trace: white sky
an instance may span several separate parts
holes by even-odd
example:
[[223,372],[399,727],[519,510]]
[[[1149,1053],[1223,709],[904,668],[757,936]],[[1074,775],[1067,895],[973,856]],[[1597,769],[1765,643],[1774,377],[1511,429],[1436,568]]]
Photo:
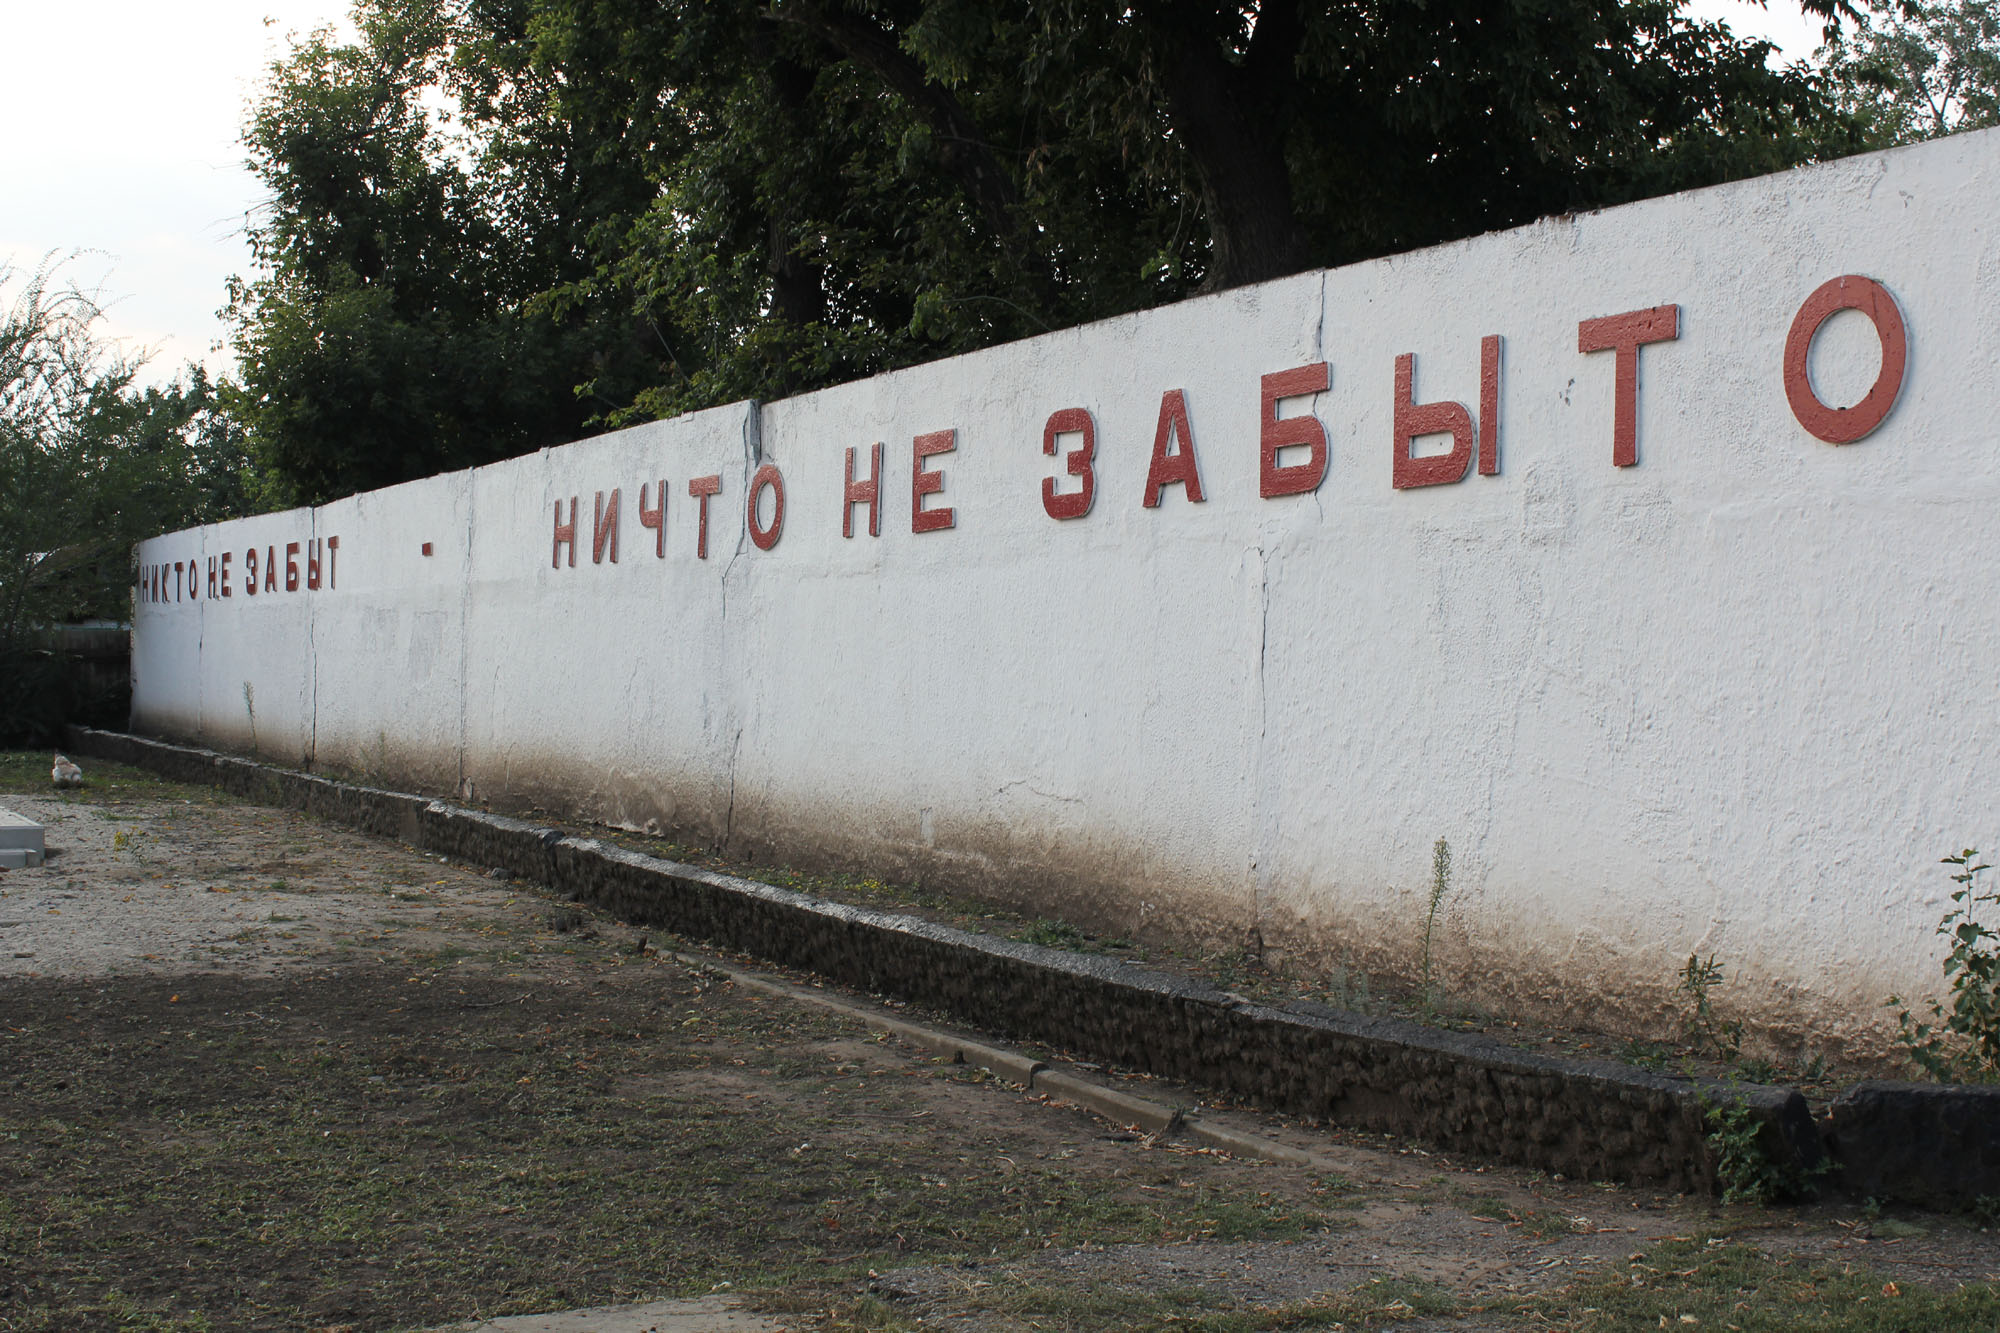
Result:
[[[64,271],[79,286],[98,289],[111,309],[106,331],[132,352],[151,350],[146,380],[165,381],[190,359],[222,372],[231,364],[217,311],[224,301],[226,277],[250,271],[243,221],[261,195],[244,165],[238,130],[264,70],[287,35],[346,20],[347,0],[68,0],[8,0],[0,6],[0,125],[7,127],[0,159],[0,260],[30,271],[50,252],[83,251]],[[1805,58],[1819,42],[1819,22],[1802,17],[1794,0],[1772,0],[1768,11],[1743,0],[1695,0],[1695,13],[1726,19],[1739,33],[1773,38],[1789,58]]]
[[0,124],[6,127],[0,164],[0,261],[31,271],[50,252],[84,251],[62,271],[80,287],[98,289],[111,310],[106,329],[132,352],[153,349],[146,379],[165,380],[191,359],[222,370],[231,358],[211,348],[225,337],[215,313],[225,299],[225,278],[250,268],[242,221],[260,194],[244,165],[238,130],[253,90],[284,35],[346,19],[347,0],[67,0],[7,0],[0,4]]

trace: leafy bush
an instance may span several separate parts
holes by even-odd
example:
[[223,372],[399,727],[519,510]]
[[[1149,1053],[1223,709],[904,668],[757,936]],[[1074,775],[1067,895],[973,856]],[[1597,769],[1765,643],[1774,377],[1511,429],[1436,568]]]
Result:
[[1951,878],[1958,886],[1936,932],[1951,941],[1942,967],[1949,993],[1945,1001],[1932,999],[1923,1014],[1894,995],[1887,1002],[1899,1009],[1899,1040],[1914,1063],[1941,1082],[2000,1082],[2000,932],[1976,919],[1980,905],[2000,904],[2000,895],[1981,877],[1993,869],[1969,848],[1941,862],[1959,868]]

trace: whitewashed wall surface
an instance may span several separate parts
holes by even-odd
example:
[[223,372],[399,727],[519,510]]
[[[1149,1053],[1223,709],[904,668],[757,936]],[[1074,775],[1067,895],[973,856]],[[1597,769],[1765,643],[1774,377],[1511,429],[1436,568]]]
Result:
[[1446,974],[1457,992],[1634,1024],[1658,1017],[1691,950],[1726,967],[1720,1001],[1766,1029],[1832,1047],[1882,1041],[1888,993],[1936,990],[1944,853],[2000,835],[2000,245],[2000,130],[1637,204],[1208,297],[770,404],[739,404],[327,504],[146,541],[134,639],[134,729],[410,787],[724,843],[740,855],[852,867],[985,893],[1112,930],[1263,948],[1296,967],[1414,968],[1435,839],[1449,839],[1457,871],[1443,926]]

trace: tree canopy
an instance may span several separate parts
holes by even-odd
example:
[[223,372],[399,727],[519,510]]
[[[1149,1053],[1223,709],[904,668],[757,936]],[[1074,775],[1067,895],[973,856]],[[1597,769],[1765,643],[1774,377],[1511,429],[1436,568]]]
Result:
[[1959,131],[2000,125],[2000,0],[1904,0],[1857,17],[1851,29],[1838,33],[1821,54],[1847,108],[1864,127],[1870,147],[1908,143]]
[[1862,147],[1861,122],[1813,70],[1769,67],[1769,47],[1689,17],[1681,0],[1282,0],[1257,4],[1075,0],[663,0],[642,9],[612,0],[360,0],[357,42],[315,35],[275,67],[246,137],[272,199],[252,228],[259,270],[232,293],[242,384],[233,401],[264,469],[305,502],[558,443],[592,429],[747,397],[768,398],[1226,287],[1437,242],[1545,216],[1753,174]]
[[48,638],[51,627],[94,617],[122,620],[130,615],[134,542],[153,533],[244,512],[249,505],[242,430],[222,412],[216,388],[197,366],[165,387],[134,388],[139,363],[118,354],[100,338],[101,309],[92,295],[62,283],[59,264],[47,262],[29,274],[0,265],[0,684],[0,740],[45,734],[76,702]]

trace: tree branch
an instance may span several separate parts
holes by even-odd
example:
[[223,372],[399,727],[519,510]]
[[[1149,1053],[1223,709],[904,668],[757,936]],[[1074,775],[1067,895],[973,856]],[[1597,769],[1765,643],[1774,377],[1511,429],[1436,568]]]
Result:
[[958,177],[995,233],[1008,238],[1020,229],[1016,209],[1019,199],[1014,183],[959,101],[946,89],[932,81],[919,64],[898,46],[891,35],[867,18],[846,12],[829,12],[818,5],[780,0],[770,11],[773,17],[813,32],[839,54],[870,70],[928,120],[941,146],[939,155],[944,166]]

